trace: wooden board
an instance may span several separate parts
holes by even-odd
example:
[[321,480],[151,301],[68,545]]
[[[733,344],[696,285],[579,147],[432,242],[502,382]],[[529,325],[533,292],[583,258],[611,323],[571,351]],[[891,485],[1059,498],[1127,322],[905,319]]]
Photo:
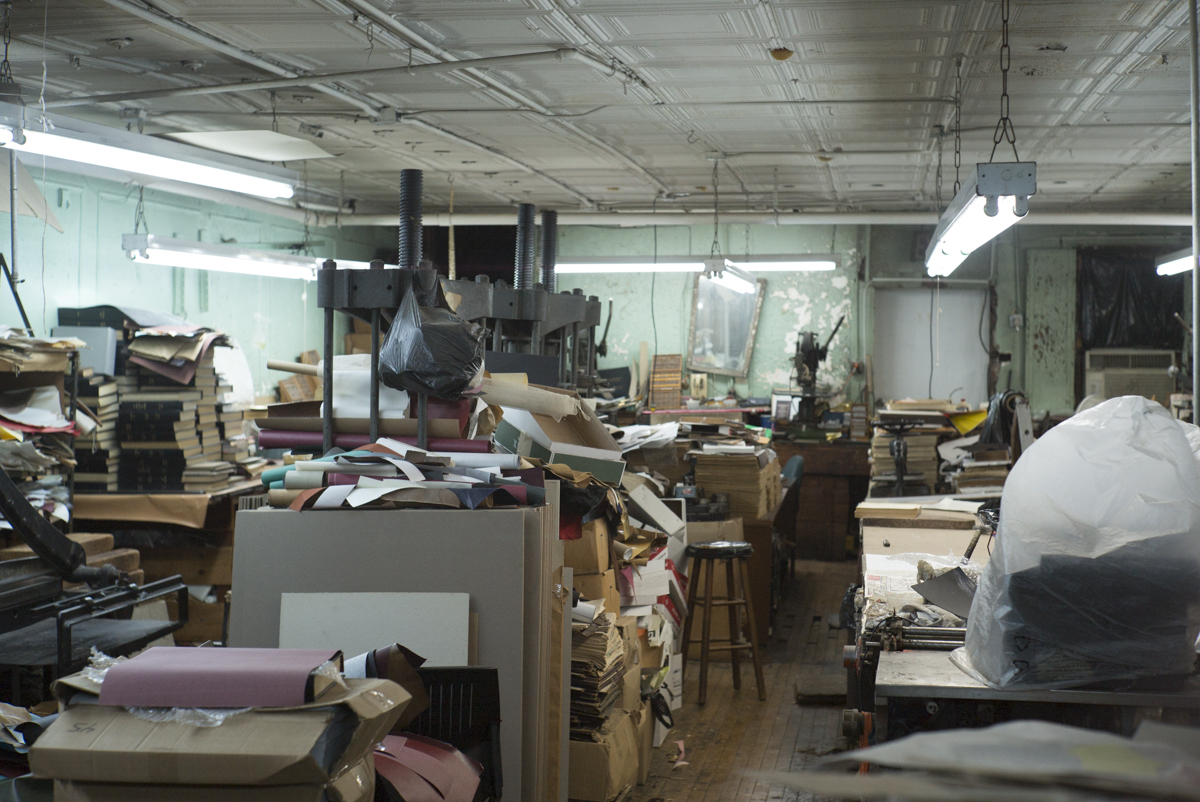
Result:
[[[102,552],[113,550],[114,540],[112,534],[92,533],[73,533],[66,535],[68,539],[83,546],[85,553],[90,556]],[[0,549],[0,560],[26,558],[34,555],[33,551],[27,544],[19,543],[19,544]]]
[[151,581],[179,574],[186,584],[213,585],[232,585],[233,553],[234,549],[230,547],[206,548],[178,547],[145,548],[142,552],[142,566]]
[[[173,634],[177,644],[197,644],[209,641],[218,641],[222,639],[225,606],[223,602],[205,603],[192,598],[188,602],[188,622]],[[177,620],[177,606],[173,596],[166,601],[171,618]]]

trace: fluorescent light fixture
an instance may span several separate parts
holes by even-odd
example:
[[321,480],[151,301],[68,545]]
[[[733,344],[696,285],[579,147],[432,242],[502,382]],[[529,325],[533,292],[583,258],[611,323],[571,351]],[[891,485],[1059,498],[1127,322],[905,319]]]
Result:
[[801,258],[782,261],[731,261],[730,263],[744,270],[754,272],[807,272],[830,271],[837,269],[839,259],[835,256],[815,256],[810,258]]
[[[122,236],[122,246],[131,260],[140,263],[280,278],[314,280],[325,259],[276,251],[253,250],[230,245],[188,241],[146,234],[128,234]],[[369,269],[370,262],[336,260],[339,269]]]
[[704,267],[704,278],[719,286],[741,294],[755,294],[758,289],[758,285],[753,276],[739,268],[734,263],[727,259],[715,258],[706,261]]
[[[13,131],[9,129],[4,147],[19,152],[84,163],[106,168],[147,175],[267,198],[292,198],[294,188],[287,183],[220,168],[59,135],[32,130],[24,130],[24,143],[18,144],[13,138]],[[0,133],[0,143],[5,139]]]
[[1185,249],[1156,258],[1157,275],[1173,275],[1193,269],[1198,265],[1190,247]]
[[626,273],[661,273],[700,272],[705,268],[702,262],[689,263],[672,263],[668,262],[652,263],[583,263],[565,264],[560,262],[555,265],[555,274]]
[[1036,193],[1036,163],[1031,162],[977,164],[975,169],[942,215],[926,254],[926,265],[929,276],[948,276],[975,250],[1012,226],[1026,215],[1028,197]]

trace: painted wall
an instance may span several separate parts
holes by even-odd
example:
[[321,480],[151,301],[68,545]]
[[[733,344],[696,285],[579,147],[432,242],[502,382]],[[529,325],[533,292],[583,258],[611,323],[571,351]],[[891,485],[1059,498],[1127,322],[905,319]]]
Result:
[[[915,287],[926,281],[920,228],[904,226],[750,226],[732,224],[720,226],[718,242],[724,254],[838,253],[843,266],[833,273],[763,273],[769,284],[748,380],[735,384],[739,394],[765,395],[788,380],[798,331],[828,332],[843,312],[848,320],[831,345],[831,353],[820,374],[821,381],[836,387],[845,382],[850,363],[868,358],[874,339],[875,294],[890,286]],[[1170,228],[1018,226],[970,256],[953,275],[954,282],[992,282],[997,296],[995,339],[997,349],[1012,358],[1000,367],[998,389],[1026,390],[1035,414],[1067,414],[1074,410],[1076,248],[1089,245],[1143,245],[1176,249],[1187,245],[1187,231]],[[600,360],[601,367],[623,367],[635,362],[641,340],[659,353],[682,353],[686,346],[692,299],[692,274],[561,275],[559,289],[579,288],[615,305],[608,357]],[[669,256],[709,256],[714,227],[710,226],[639,228],[560,227],[561,258],[631,257]],[[911,332],[911,348],[928,350],[928,328]],[[853,376],[846,387],[850,398],[861,397],[863,380]],[[714,376],[717,389],[724,392],[730,380]]]
[[[51,171],[45,174],[44,191],[51,209],[65,230],[62,234],[33,218],[21,216],[18,221],[19,292],[35,332],[41,335],[57,324],[58,306],[124,305],[179,314],[192,322],[226,331],[247,354],[257,394],[265,394],[282,376],[265,370],[267,358],[293,359],[304,350],[321,347],[323,317],[316,308],[315,284],[299,281],[135,264],[121,250],[121,235],[133,232],[138,189],[111,182]],[[302,224],[244,209],[160,192],[145,191],[145,216],[151,233],[205,242],[232,242],[252,248],[279,249],[306,239]],[[313,229],[308,238],[316,254],[359,260],[374,258],[377,247],[394,245],[394,233],[384,228]],[[0,286],[0,321],[20,327],[20,318],[7,286]],[[8,252],[9,216],[0,214],[0,242]],[[40,188],[43,184],[42,170],[29,166]]]
[[[759,273],[768,282],[748,378],[735,380],[740,395],[767,396],[774,387],[788,387],[798,332],[812,331],[826,338],[841,315],[847,315],[818,377],[820,381],[839,388],[846,379],[851,362],[859,360],[863,349],[860,329],[858,269],[863,255],[862,226],[761,226],[734,224],[719,226],[720,252],[729,256],[779,254],[839,254],[842,264],[836,271],[811,273]],[[649,274],[568,274],[559,276],[559,290],[579,289],[613,304],[613,326],[609,336],[609,356],[599,360],[602,368],[627,366],[637,360],[640,341],[649,343],[651,353],[682,353],[686,350],[695,274],[653,273]],[[711,255],[713,226],[641,228],[570,227],[560,227],[559,259],[605,257],[694,256],[700,259]],[[710,382],[710,394],[724,393],[734,380],[714,375]],[[862,386],[857,379],[848,388],[856,398]]]

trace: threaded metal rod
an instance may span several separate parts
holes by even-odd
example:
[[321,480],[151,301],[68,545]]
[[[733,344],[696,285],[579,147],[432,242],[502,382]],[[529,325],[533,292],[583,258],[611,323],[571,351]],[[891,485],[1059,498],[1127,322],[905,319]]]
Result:
[[536,229],[535,225],[536,207],[532,204],[518,204],[518,213],[515,264],[513,285],[515,289],[532,289],[534,281],[534,266],[536,242]]
[[547,291],[552,293],[557,292],[556,277],[556,269],[558,238],[557,229],[557,212],[552,210],[542,211],[542,258],[541,281]]
[[416,169],[403,169],[400,176],[400,197],[398,242],[399,250],[398,265],[402,268],[417,268],[423,255],[422,209],[423,171]]

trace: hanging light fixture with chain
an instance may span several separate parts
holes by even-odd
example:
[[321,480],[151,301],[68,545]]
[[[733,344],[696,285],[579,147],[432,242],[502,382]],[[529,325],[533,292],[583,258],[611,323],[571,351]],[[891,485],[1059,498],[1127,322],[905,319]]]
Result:
[[[926,253],[926,266],[929,276],[948,276],[974,251],[1025,217],[1028,211],[1028,198],[1036,193],[1036,162],[1020,162],[1014,127],[1009,114],[1008,76],[1011,59],[1009,38],[1010,0],[1000,0],[1002,24],[1000,58],[1002,84],[1000,115],[993,137],[993,147],[989,162],[977,164],[967,181],[959,189],[956,175],[956,194],[941,218]],[[1003,141],[1011,145],[1014,162],[994,162],[996,150]],[[960,105],[956,100],[956,169],[959,163],[958,133],[961,114]],[[961,61],[956,85],[961,88]]]

